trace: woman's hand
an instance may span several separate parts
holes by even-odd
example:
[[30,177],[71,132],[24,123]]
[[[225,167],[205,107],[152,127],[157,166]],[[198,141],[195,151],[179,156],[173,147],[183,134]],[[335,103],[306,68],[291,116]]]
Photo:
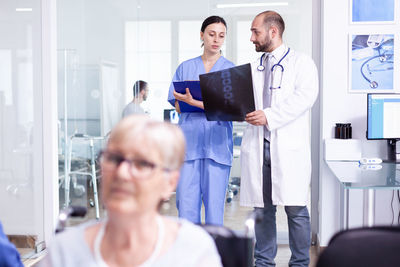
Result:
[[193,98],[190,92],[189,88],[186,88],[186,94],[182,94],[177,92],[174,90],[173,94],[176,100],[182,101],[190,105],[193,105]]
[[201,101],[194,99],[189,90],[189,88],[186,88],[186,93],[184,94],[179,93],[174,90],[173,94],[175,98],[175,99],[186,103],[192,106],[194,106],[204,110],[204,106],[203,101]]

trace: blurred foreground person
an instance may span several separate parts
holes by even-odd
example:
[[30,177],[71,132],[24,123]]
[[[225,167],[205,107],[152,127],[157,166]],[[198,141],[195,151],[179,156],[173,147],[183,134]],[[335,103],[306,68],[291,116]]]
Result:
[[100,154],[100,160],[102,175],[102,197],[108,218],[100,222],[92,221],[66,231],[56,236],[51,246],[45,263],[51,266],[199,266],[222,266],[217,250],[212,239],[204,230],[183,219],[165,217],[160,215],[159,208],[162,202],[170,197],[175,188],[178,181],[179,171],[184,159],[185,144],[183,134],[178,127],[168,123],[154,121],[144,115],[135,115],[124,118],[112,131],[106,149]]

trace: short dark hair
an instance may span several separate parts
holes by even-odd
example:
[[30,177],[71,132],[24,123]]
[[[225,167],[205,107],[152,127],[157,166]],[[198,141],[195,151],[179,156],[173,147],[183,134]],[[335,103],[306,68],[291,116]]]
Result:
[[142,80],[139,80],[135,82],[133,86],[133,96],[136,97],[140,94],[139,93],[147,88],[147,82],[146,82]]
[[213,15],[215,16],[210,16],[203,21],[201,28],[201,32],[205,33],[204,32],[206,27],[211,24],[216,23],[223,23],[226,28],[227,28],[226,22],[225,21],[222,17]]
[[285,24],[283,19],[281,16],[281,15],[274,11],[265,11],[256,16],[263,16],[264,21],[264,25],[269,29],[270,25],[274,25],[278,28],[280,37],[282,37],[283,33],[285,29]]

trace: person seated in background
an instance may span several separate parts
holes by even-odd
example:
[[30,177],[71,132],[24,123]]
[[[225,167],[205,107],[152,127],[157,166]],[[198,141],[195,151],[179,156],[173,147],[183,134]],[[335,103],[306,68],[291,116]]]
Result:
[[21,267],[25,266],[21,262],[19,253],[14,245],[10,242],[5,234],[4,235],[3,228],[1,222],[0,223],[0,266],[3,267]]
[[125,107],[122,113],[122,117],[125,117],[132,114],[144,114],[145,112],[141,106],[140,105],[141,103],[147,99],[148,93],[148,83],[144,81],[140,80],[139,80],[137,81],[136,81],[133,87],[133,98],[131,102],[125,106]]
[[102,176],[102,182],[101,186],[103,203],[107,212],[107,218],[100,222],[88,222],[75,228],[71,228],[56,236],[49,249],[49,253],[44,262],[51,266],[172,266],[176,267],[205,266],[222,266],[220,258],[213,240],[203,229],[183,219],[160,216],[159,209],[162,202],[169,198],[175,188],[178,181],[180,169],[184,159],[185,142],[183,134],[178,127],[169,123],[156,121],[145,115],[134,115],[122,119],[111,132],[106,148],[100,155],[100,161]]

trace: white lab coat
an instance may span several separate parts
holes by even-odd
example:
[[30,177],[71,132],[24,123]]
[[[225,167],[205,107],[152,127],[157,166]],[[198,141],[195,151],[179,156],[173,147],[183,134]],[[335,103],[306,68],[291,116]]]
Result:
[[[307,204],[311,174],[310,129],[310,110],[318,95],[318,73],[314,63],[310,57],[291,50],[281,63],[284,68],[281,89],[276,89],[272,91],[271,107],[264,109],[268,123],[268,128],[271,132],[270,139],[272,193],[272,201],[274,205],[297,206],[303,206]],[[259,207],[264,207],[263,198],[263,179],[262,170],[264,155],[263,150],[264,126],[255,126],[248,124],[243,137],[241,147],[241,183],[240,202],[242,206]],[[251,64],[252,68],[253,86],[256,110],[261,110],[263,106],[263,90],[265,73],[257,70],[260,60]]]

